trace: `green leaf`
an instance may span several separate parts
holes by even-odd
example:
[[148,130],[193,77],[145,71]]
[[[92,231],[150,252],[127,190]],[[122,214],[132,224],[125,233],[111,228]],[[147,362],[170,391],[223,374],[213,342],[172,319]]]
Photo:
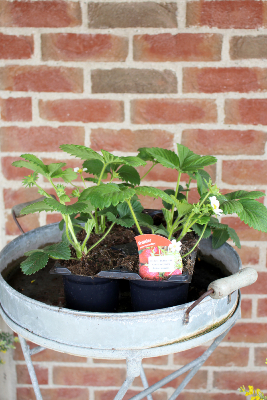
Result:
[[62,172],[62,167],[66,166],[66,163],[51,163],[51,164],[47,166],[49,172],[49,176],[52,178],[56,178],[61,177],[63,170]]
[[[122,203],[117,206],[117,210],[121,218],[125,216],[130,216],[132,215],[129,207],[127,203],[125,202],[123,203]],[[134,213],[140,213],[143,211],[143,207],[139,201],[137,200],[131,200],[131,203]]]
[[148,152],[149,148],[143,147],[145,148],[140,148],[138,149],[139,153],[138,154],[138,158],[139,158],[144,161],[151,161],[157,163],[157,162],[154,157],[155,156],[153,156]]
[[65,203],[70,201],[70,200],[69,196],[68,196],[64,194],[65,195],[60,196],[59,199]]
[[230,227],[229,226],[227,231],[230,237],[238,248],[241,248],[241,246],[239,238],[234,229]]
[[216,229],[213,231],[212,240],[212,246],[215,250],[216,249],[220,247],[228,240],[230,236],[228,232],[228,230],[222,229]]
[[210,219],[210,216],[203,215],[205,216],[200,216],[202,217],[198,218],[197,223],[201,225],[204,225],[208,223]]
[[95,225],[95,220],[91,219],[88,219],[86,223],[85,224],[84,228],[87,234],[90,234],[92,231]]
[[220,205],[220,209],[222,209],[222,210],[225,215],[229,214],[238,213],[242,212],[243,208],[242,204],[240,201],[236,200],[230,200],[225,202],[221,204]]
[[126,216],[121,218],[115,218],[117,217],[113,214],[109,212],[106,215],[108,220],[124,227],[129,228],[133,226],[134,224],[134,220],[130,216]]
[[96,184],[98,183],[98,179],[94,178],[84,178],[85,182],[86,181],[92,182]]
[[152,156],[161,164],[165,167],[174,169],[179,170],[180,166],[179,159],[178,157],[173,151],[155,147],[153,148],[149,148],[145,150]]
[[98,177],[99,177],[102,171],[104,164],[102,160],[99,160],[95,159],[93,160],[88,160],[83,163],[83,168],[86,168],[88,173],[92,174]]
[[172,222],[172,215],[171,211],[164,208],[163,210],[162,208],[162,210],[164,217],[165,220],[166,222],[168,230],[172,224],[173,220]]
[[125,165],[121,167],[117,172],[122,180],[129,182],[134,185],[139,185],[140,183],[140,176],[136,169],[134,167],[127,165]]
[[63,230],[65,222],[63,218],[59,223],[59,225],[58,226],[61,231]]
[[103,184],[93,188],[89,188],[92,190],[85,189],[80,198],[82,200],[85,198],[89,200],[96,208],[102,209],[110,206],[111,205],[115,206],[119,203],[129,199],[133,197],[135,193],[134,189],[130,188],[126,186],[120,186],[113,183],[109,183],[107,184]]
[[33,253],[26,259],[26,260],[22,262],[20,266],[22,270],[23,274],[30,275],[38,271],[46,266],[49,259],[49,255],[46,253],[38,251],[37,251]]
[[240,191],[237,191],[225,194],[225,197],[230,200],[239,199],[256,199],[265,196],[265,195],[263,192],[259,191],[252,191],[250,192],[242,190],[238,190]]
[[180,164],[180,170],[185,173],[190,172],[196,171],[206,166],[211,165],[217,162],[216,158],[212,156],[202,156],[198,155],[193,152],[188,148],[187,147],[180,144],[177,144],[178,158],[179,156]]
[[43,201],[38,201],[40,202],[37,202],[25,207],[21,210],[21,214],[26,215],[37,212],[47,211],[51,211],[53,209]]
[[54,210],[64,215],[76,214],[81,212],[86,209],[87,205],[86,203],[78,202],[68,206],[61,204],[56,200],[49,198],[45,199],[44,202]]
[[174,198],[176,197],[172,196],[171,197],[177,209],[179,217],[180,218],[190,212],[192,211],[193,205],[189,203],[185,200],[182,200],[180,201]]
[[101,150],[105,164],[109,164],[114,163],[119,164],[123,164],[123,162],[121,158],[110,153],[109,152],[102,149]]
[[69,183],[76,179],[77,177],[77,173],[76,173],[71,169],[73,168],[69,168],[63,171],[62,172],[61,176],[64,181],[64,182]]
[[83,160],[90,160],[94,159],[99,160],[103,162],[103,157],[97,153],[93,150],[85,146],[69,144],[64,144],[60,146],[60,147],[63,151],[74,156]]
[[135,213],[137,219],[140,225],[142,226],[151,227],[149,228],[153,227],[153,219],[150,215],[143,213],[137,213],[139,212]]
[[133,167],[145,166],[146,165],[146,161],[145,163],[144,160],[138,157],[132,156],[128,156],[124,157],[120,157],[121,160],[126,164]]
[[70,259],[71,255],[71,251],[69,246],[70,245],[63,241],[52,245],[47,246],[42,250],[50,256],[57,259],[68,260]]
[[162,224],[158,227],[156,227],[155,232],[155,234],[162,235],[168,238],[169,234],[169,233],[165,227]]
[[160,198],[168,203],[173,204],[173,200],[168,194],[161,190],[157,188],[146,186],[140,186],[135,188],[135,191],[137,195],[141,195],[148,196],[156,198]]
[[195,173],[195,177],[197,181],[197,183],[198,193],[201,195],[206,192],[208,191],[208,186],[207,184],[211,179],[210,175],[204,170],[200,169]]
[[[184,189],[183,188],[180,184],[179,186],[179,191],[176,198],[177,200],[181,200],[186,199],[186,196],[183,194],[179,192]],[[163,191],[170,196],[172,195],[174,199],[175,197],[175,191],[172,189],[167,189]],[[164,201],[163,200],[163,205],[166,209],[170,210],[172,207],[172,205]]]
[[239,200],[243,207],[242,211],[238,213],[239,218],[243,221],[249,226],[253,228],[263,232],[267,232],[267,211],[266,207],[262,204],[255,200],[247,199],[241,199]]
[[21,168],[26,168],[38,173],[39,173],[47,177],[47,173],[45,173],[43,169],[38,165],[29,161],[18,160],[18,161],[13,162],[12,165],[13,166]]
[[37,157],[31,154],[22,154],[21,157],[28,161],[37,165],[42,169],[44,174],[48,174],[49,171],[47,166]]
[[[201,236],[203,230],[203,226],[202,225],[194,224],[192,227],[192,228],[199,237]],[[206,238],[210,237],[211,233],[211,229],[208,227],[207,227],[202,237],[203,238],[205,239]]]

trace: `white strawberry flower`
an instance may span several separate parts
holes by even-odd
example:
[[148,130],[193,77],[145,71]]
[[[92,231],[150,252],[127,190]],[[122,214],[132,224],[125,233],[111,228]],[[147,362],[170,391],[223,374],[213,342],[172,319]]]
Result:
[[81,169],[83,168],[75,167],[74,170],[74,172],[82,173],[83,172],[88,170],[85,168]]
[[212,209],[213,207],[214,214],[219,215],[217,216],[222,216],[220,215],[224,212],[219,208],[220,206],[220,204],[218,200],[217,200],[215,196],[210,197],[209,199],[211,203]]
[[174,238],[171,243],[168,247],[168,250],[172,252],[180,252],[181,248],[181,244],[182,245],[180,241],[178,243]]

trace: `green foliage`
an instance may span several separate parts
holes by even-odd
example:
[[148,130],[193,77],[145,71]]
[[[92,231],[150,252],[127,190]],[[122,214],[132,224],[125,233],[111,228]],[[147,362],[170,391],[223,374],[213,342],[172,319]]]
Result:
[[[15,349],[15,347],[13,344],[14,342],[18,342],[18,338],[9,333],[0,331],[0,353],[7,353],[5,352],[9,349]],[[3,360],[0,357],[0,364],[4,364]]]

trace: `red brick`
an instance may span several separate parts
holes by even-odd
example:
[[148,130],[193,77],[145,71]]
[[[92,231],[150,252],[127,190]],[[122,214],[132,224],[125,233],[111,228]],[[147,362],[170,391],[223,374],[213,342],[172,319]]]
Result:
[[[50,362],[54,361],[59,362],[77,362],[81,363],[83,362],[87,362],[87,358],[85,357],[78,357],[65,353],[49,350],[51,349],[45,349],[45,350],[37,354],[31,356],[33,362]],[[19,343],[16,343],[16,348],[14,351],[13,355],[13,359],[17,361],[24,361],[24,358],[21,347]],[[27,343],[31,349],[37,346],[36,344],[31,342],[27,342]]]
[[218,389],[227,390],[237,390],[240,386],[245,385],[246,389],[248,385],[252,385],[256,388],[263,390],[267,389],[267,372],[263,371],[248,371],[250,372],[240,371],[236,372],[234,371],[218,372],[214,372],[214,388]]
[[[215,351],[211,355],[204,364],[206,366],[246,366],[248,363],[249,349],[241,347],[217,347]],[[185,365],[190,362],[201,356],[208,347],[202,346],[198,346],[197,348],[191,349],[180,353],[174,354],[174,363],[180,365]]]
[[267,99],[246,99],[227,99],[225,102],[225,124],[240,124],[263,125],[267,125]]
[[243,299],[242,297],[241,304],[241,317],[242,319],[251,318],[252,314],[252,300],[250,299]]
[[257,281],[253,284],[244,288],[241,289],[241,293],[244,294],[267,294],[267,272],[259,272],[258,270],[258,277]]
[[24,176],[28,175],[29,174],[33,172],[28,169],[24,168],[18,168],[11,165],[14,161],[16,161],[20,159],[19,157],[11,157],[7,156],[9,157],[2,157],[1,161],[2,165],[2,173],[5,178],[11,180],[22,180]]
[[69,27],[81,25],[81,14],[80,5],[78,2],[64,1],[17,1],[11,2],[2,0],[1,3],[0,26],[9,27],[53,27],[57,28],[62,27]]
[[188,123],[202,123],[217,122],[217,111],[215,101],[207,99],[185,99],[181,100],[175,99],[141,99],[139,100],[133,100],[131,103],[132,122],[136,124],[141,124],[158,123],[165,124]]
[[125,61],[128,54],[128,39],[124,37],[121,37],[109,34],[84,34],[62,33],[55,33],[53,34],[45,34],[41,35],[42,45],[42,56],[43,60],[84,61],[92,61],[96,62],[100,61],[104,62]]
[[263,367],[266,368],[267,350],[267,348],[265,347],[258,347],[254,349],[255,355],[254,362],[255,366]]
[[32,119],[32,102],[31,98],[25,97],[21,98],[11,98],[3,99],[0,101],[1,109],[1,116],[2,120],[7,121],[31,121]]
[[235,36],[230,39],[230,57],[235,60],[240,59],[262,59],[267,58],[267,50],[266,45],[267,35],[259,35],[257,36]]
[[[267,317],[267,298],[262,298],[264,299],[258,299],[257,316],[260,317]],[[267,359],[267,356],[266,357]]]
[[26,36],[6,35],[0,32],[0,59],[26,59],[31,58],[33,54],[34,48],[33,36]]
[[233,228],[236,232],[240,239],[240,240],[253,241],[263,241],[267,240],[267,233],[259,231],[249,227],[249,226],[239,219],[240,218],[234,217],[229,216],[227,217],[223,217],[222,219],[222,223],[226,224]]
[[175,2],[171,3],[167,2],[158,3],[151,1],[136,2],[132,1],[128,2],[124,1],[119,3],[113,2],[102,3],[90,2],[88,6],[88,10],[89,28],[119,28],[140,27],[177,28],[177,19],[176,14],[177,10],[177,6]]
[[[139,195],[138,197],[143,207],[149,209],[161,209],[163,206],[161,198],[155,199],[152,197]],[[165,189],[164,187],[163,191]],[[161,187],[160,189],[162,189]]]
[[259,263],[259,249],[260,248],[256,247],[245,246],[243,244],[241,249],[239,249],[236,247],[234,247],[235,249],[238,253],[241,259],[243,265],[250,264],[255,265]]
[[[32,384],[28,370],[26,365],[16,365],[17,379],[17,383],[22,384]],[[40,367],[39,365],[34,365],[35,372],[37,377],[38,383],[43,385],[48,384],[48,369],[44,367]]]
[[[262,131],[246,130],[248,131],[232,130],[213,130],[193,129],[183,130],[182,137],[182,144],[188,147],[193,151],[199,154],[222,155],[234,155],[243,154],[252,155],[254,154],[261,155],[265,153],[265,146],[267,138],[266,132]],[[231,142],[231,146],[229,146],[229,142]]]
[[42,66],[8,66],[0,68],[0,90],[17,91],[49,92],[74,92],[79,93],[83,92],[83,72],[81,68],[54,67],[53,66]]
[[[30,214],[19,219],[19,222],[23,230],[26,232],[39,227],[40,226],[39,221],[39,216],[36,214]],[[11,214],[10,214],[6,216],[5,231],[8,236],[9,235],[20,235],[21,233],[19,229],[16,225]]]
[[[143,364],[163,365],[167,365],[168,363],[168,356],[157,356],[159,357],[144,358],[142,361]],[[126,360],[125,359],[117,360],[113,360],[97,359],[93,359],[94,364],[95,363],[116,364],[125,364],[126,362]]]
[[[100,390],[94,390],[94,399],[97,400],[113,400],[117,394],[118,390],[106,390],[108,391]],[[158,391],[153,393],[153,399],[156,400],[167,400],[167,393],[166,393],[162,391]],[[123,400],[129,400],[134,396],[141,392],[139,391],[141,390],[133,390],[129,389],[123,398]]]
[[104,149],[107,151],[112,151],[135,152],[141,147],[159,147],[168,149],[173,150],[174,134],[167,131],[159,130],[139,130],[133,131],[129,129],[114,130],[108,129],[99,128],[97,129],[92,129],[91,132],[90,143],[91,141],[91,148],[97,151]]
[[[41,394],[44,400],[65,400],[69,399],[76,400],[89,400],[88,388],[65,388],[45,389],[41,388]],[[31,400],[35,399],[34,388],[20,387],[17,390],[17,400]]]
[[46,214],[46,224],[49,224],[59,222],[63,219],[62,218],[61,214],[58,214],[54,213],[52,214]]
[[201,392],[197,393],[183,391],[179,396],[179,400],[244,400],[244,395],[242,394],[234,393],[230,393],[224,394],[220,392],[221,393],[213,393],[209,391],[208,393],[204,392],[206,393]]
[[[262,323],[248,323],[238,322],[230,331],[225,338],[224,341],[233,342],[259,343],[265,343],[266,341],[266,334],[267,324]],[[231,389],[230,386],[229,389]]]
[[[153,369],[149,368],[145,368],[145,372],[149,386],[153,385],[170,374],[174,372],[174,370],[163,370],[156,368]],[[186,389],[205,389],[207,385],[207,371],[200,370],[196,374],[188,384]],[[175,379],[162,387],[165,388],[174,388],[176,389],[185,377],[188,374],[186,373]],[[139,377],[133,381],[133,386],[142,386],[141,378]]]
[[267,184],[267,161],[259,160],[224,160],[222,167],[222,180],[227,183],[237,185],[235,184],[243,185],[241,184],[252,185],[262,185]]
[[40,114],[41,118],[52,121],[56,121],[65,122],[69,121],[94,122],[122,122],[124,119],[124,110],[122,101],[99,99],[87,99],[67,100],[44,101],[39,101]]
[[74,385],[79,386],[79,385],[86,386],[121,386],[125,379],[125,369],[121,368],[87,367],[88,368],[76,367],[77,368],[71,367],[55,366],[53,369],[53,380],[54,384],[59,385],[65,385],[70,386]]
[[3,192],[4,200],[4,204],[7,209],[11,208],[17,204],[26,202],[40,198],[40,194],[38,194],[38,190],[35,186],[31,188],[20,188],[13,190],[15,189],[4,189]]
[[49,152],[56,151],[60,151],[59,146],[62,144],[69,144],[73,143],[77,144],[84,145],[84,127],[77,127],[63,126],[56,128],[45,126],[38,127],[22,128],[13,126],[11,127],[5,127],[1,128],[0,132],[1,150],[6,152],[11,151],[23,152],[24,151],[45,151]]
[[263,2],[261,1],[246,0],[224,1],[204,1],[206,0],[200,2],[194,1],[187,3],[187,26],[203,26],[216,27],[224,29],[230,28],[241,29],[247,28],[250,29],[260,27],[263,25]]
[[184,68],[183,73],[183,91],[186,93],[202,93],[241,92],[241,93],[254,91],[265,91],[267,88],[266,80],[267,76],[267,69],[238,67],[226,68],[198,68],[194,67],[192,68]]
[[133,48],[134,54],[134,60],[137,61],[162,62],[167,61],[175,62],[180,61],[217,61],[221,60],[222,35],[216,34],[202,34],[182,33],[175,35],[168,33],[162,33],[164,34],[152,35],[138,35],[134,36]]

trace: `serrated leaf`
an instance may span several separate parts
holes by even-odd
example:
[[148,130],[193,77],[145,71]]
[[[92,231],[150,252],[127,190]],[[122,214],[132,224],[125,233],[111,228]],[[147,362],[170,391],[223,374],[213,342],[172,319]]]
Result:
[[12,165],[13,166],[21,168],[26,168],[38,173],[47,177],[47,173],[45,173],[43,169],[38,165],[29,161],[18,160],[18,161],[13,162]]
[[49,176],[52,178],[56,178],[61,177],[62,172],[62,167],[66,166],[66,163],[52,163],[47,166],[49,172]]
[[144,213],[140,213],[136,212],[135,214],[138,221],[140,225],[148,227],[153,227],[153,218],[149,215]]
[[45,199],[44,202],[54,210],[64,215],[76,214],[81,212],[86,209],[87,205],[86,203],[78,202],[68,206],[61,204],[57,201],[53,199],[49,198]]
[[173,204],[173,200],[168,194],[161,190],[157,188],[145,186],[140,186],[135,188],[135,191],[137,195],[141,195],[148,196],[156,198],[160,198],[168,203]]
[[124,227],[129,228],[133,226],[134,225],[134,221],[132,217],[126,216],[122,218],[115,218],[117,217],[113,214],[109,212],[106,215],[108,220]]
[[71,251],[69,245],[64,241],[51,245],[47,246],[42,250],[50,256],[57,259],[68,260],[70,259],[71,255]]
[[94,178],[84,178],[85,182],[86,181],[92,182],[96,184],[98,183],[98,179]]
[[43,170],[44,174],[47,174],[49,172],[48,168],[39,158],[32,154],[22,154],[21,157],[28,161],[37,165]]
[[260,191],[250,191],[250,192],[242,190],[238,190],[240,191],[237,191],[225,194],[225,198],[229,199],[227,200],[242,199],[256,199],[265,196],[265,193],[264,193]]
[[93,190],[86,189],[82,194],[80,199],[82,200],[85,196],[91,202],[94,207],[102,209],[110,206],[111,205],[115,206],[119,203],[129,199],[133,197],[135,193],[134,189],[130,188],[126,186],[121,186],[111,183],[103,184],[93,188],[89,188]]
[[229,227],[228,226],[228,230],[227,230],[230,237],[238,248],[241,248],[241,246],[239,238],[236,232],[233,228]]
[[142,159],[138,157],[134,156],[127,156],[125,157],[121,157],[121,158],[125,164],[126,164],[133,167],[145,166],[146,164],[146,162]]
[[197,181],[197,185],[198,193],[201,195],[206,192],[208,191],[208,186],[207,184],[211,179],[210,175],[204,170],[200,169],[195,173],[195,177]]
[[38,253],[42,253],[45,251],[42,249],[34,249],[36,250],[31,250],[27,252],[24,253],[25,256],[29,256],[35,253],[40,252]]
[[212,240],[212,246],[215,250],[216,249],[220,247],[228,240],[230,236],[228,232],[228,230],[220,229],[216,229],[213,231]]
[[59,223],[59,225],[58,226],[61,231],[63,230],[65,222],[63,218]]
[[[122,203],[117,206],[117,210],[121,218],[125,216],[131,216],[131,212],[129,207],[127,203],[125,202],[123,203]],[[143,211],[143,207],[139,201],[137,200],[131,200],[131,203],[134,213],[140,213]]]
[[155,234],[162,235],[168,238],[169,234],[166,228],[161,224],[159,227],[158,226],[156,230],[155,228]]
[[73,168],[68,168],[62,172],[61,177],[64,181],[64,182],[69,183],[76,179],[77,177],[77,173],[76,173],[71,169]]
[[139,153],[138,154],[138,158],[142,159],[144,161],[150,161],[154,162],[158,163],[157,162],[154,157],[154,156],[151,155],[148,151],[149,148],[143,147],[145,148],[140,148],[138,149]]
[[21,210],[21,214],[26,215],[31,214],[37,212],[47,211],[51,211],[52,209],[50,206],[43,201],[39,201],[41,202],[37,202],[25,207]]
[[83,163],[83,168],[86,168],[88,173],[92,174],[98,177],[99,177],[102,171],[104,163],[103,164],[103,160],[93,159],[95,160],[88,160]]
[[210,216],[205,216],[205,215],[203,216],[199,218],[198,217],[197,223],[200,225],[204,225],[208,223],[210,219]]
[[255,200],[247,199],[241,199],[239,200],[243,207],[242,211],[238,213],[239,218],[243,221],[249,226],[253,228],[263,232],[267,232],[267,211],[266,207],[262,204]]
[[105,150],[101,149],[101,151],[103,155],[103,157],[105,164],[112,164],[110,163],[122,164],[123,162],[121,158],[117,156],[116,156],[109,152]]
[[193,205],[184,200],[180,201],[173,196],[171,194],[170,198],[171,197],[175,205],[178,212],[179,217],[181,217],[185,215],[191,211],[193,207]]
[[30,275],[38,271],[46,266],[49,259],[49,255],[48,254],[43,252],[37,251],[38,252],[33,253],[24,261],[20,264],[23,273],[27,275]]
[[168,229],[172,224],[173,220],[172,219],[172,215],[171,211],[164,208],[163,210],[162,208],[163,215],[166,222]]
[[[203,227],[202,225],[194,224],[192,227],[192,228],[199,237],[200,237],[203,231]],[[202,237],[203,238],[205,239],[206,238],[210,237],[211,233],[211,229],[208,227],[207,227]]]
[[136,169],[134,167],[127,165],[123,165],[117,172],[119,175],[121,179],[134,185],[139,185],[140,183],[140,176]]
[[236,200],[230,200],[225,202],[221,204],[220,205],[220,209],[222,209],[222,210],[225,215],[229,214],[238,213],[242,212],[243,208],[242,204],[240,201]]
[[59,199],[64,202],[65,202],[65,203],[70,201],[70,200],[69,196],[68,196],[64,194],[65,195],[60,196]]
[[155,148],[151,148],[147,149],[147,152],[152,156],[161,164],[165,167],[174,169],[179,170],[180,166],[179,158],[178,157],[173,151],[165,149],[159,148],[153,147]]
[[217,162],[216,158],[212,156],[202,156],[198,155],[193,152],[188,148],[187,147],[180,144],[177,144],[177,148],[180,165],[180,170],[185,173],[189,172],[193,172],[198,170],[206,166],[211,165]]
[[84,226],[84,228],[87,234],[90,234],[92,231],[95,225],[95,220],[91,219],[88,219]]
[[90,148],[89,148],[85,146],[69,144],[64,144],[59,147],[63,150],[63,151],[74,156],[83,160],[90,160],[94,159],[99,160],[103,162],[103,157]]

